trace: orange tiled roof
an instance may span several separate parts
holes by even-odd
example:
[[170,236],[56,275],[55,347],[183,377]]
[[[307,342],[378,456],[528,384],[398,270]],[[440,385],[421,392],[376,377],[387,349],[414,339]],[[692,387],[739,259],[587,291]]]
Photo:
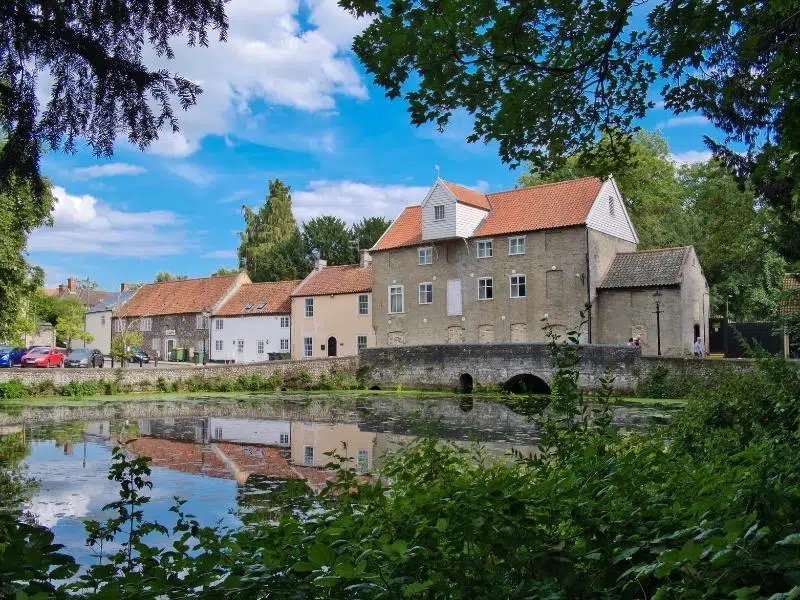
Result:
[[[460,202],[481,208],[488,208],[489,212],[474,232],[473,237],[483,237],[566,227],[584,224],[595,199],[600,191],[603,181],[595,176],[579,179],[493,193],[485,195],[465,187],[445,182],[449,190],[455,194]],[[413,206],[406,208],[372,249],[378,251],[417,245],[422,243],[422,206]]]
[[784,275],[783,286],[783,295],[780,306],[779,313],[783,315],[791,314],[796,312],[800,312],[800,273],[789,273]]
[[449,182],[445,181],[443,182],[450,192],[457,198],[458,202],[485,210],[490,210],[491,208],[490,204],[485,194],[479,192],[467,187]]
[[[259,283],[243,284],[235,293],[215,314],[219,316],[289,314],[291,310],[291,293],[300,282],[300,280],[286,281]],[[249,305],[250,309],[245,309]]]
[[301,282],[293,292],[291,296],[313,296],[333,294],[345,294],[367,292],[371,291],[373,276],[372,266],[362,267],[358,264],[325,267],[320,271],[314,271]]
[[148,284],[141,286],[135,295],[119,310],[119,317],[132,317],[195,313],[200,313],[206,310],[211,310],[224,296],[234,283],[238,275],[190,279]]

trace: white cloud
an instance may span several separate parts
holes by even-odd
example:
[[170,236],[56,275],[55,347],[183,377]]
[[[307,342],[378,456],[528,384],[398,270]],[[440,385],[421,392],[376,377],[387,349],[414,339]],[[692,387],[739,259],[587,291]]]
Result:
[[429,190],[429,186],[381,185],[373,185],[345,180],[338,181],[318,180],[309,182],[307,189],[292,192],[292,201],[296,218],[301,222],[322,214],[338,216],[348,223],[360,221],[363,217],[378,216],[394,219],[406,205],[420,204]]
[[188,163],[181,163],[168,167],[168,170],[175,175],[182,178],[199,187],[205,187],[214,181],[215,175],[207,170]]
[[74,169],[72,173],[75,178],[80,179],[94,179],[98,178],[128,175],[139,175],[145,173],[146,169],[140,166],[124,163],[108,163],[110,164],[96,165]]
[[[167,131],[149,148],[153,153],[174,156],[188,156],[197,149],[202,138],[211,134],[225,136],[230,134],[250,140],[254,104],[268,111],[275,107],[286,107],[312,113],[336,110],[336,97],[367,99],[367,91],[349,48],[353,37],[369,23],[366,19],[357,20],[338,6],[336,0],[277,0],[266,2],[259,0],[233,0],[225,6],[230,24],[228,42],[222,43],[212,40],[208,48],[186,46],[183,40],[174,40],[175,59],[170,61],[158,58],[150,50],[145,57],[148,62],[196,81],[204,90],[197,105],[179,115],[181,131],[178,135]],[[321,144],[322,151],[328,151],[333,141]],[[313,26],[304,29],[302,19]],[[278,142],[282,139],[274,134],[272,140]]]
[[670,157],[678,166],[694,163],[708,161],[712,156],[712,152],[708,151],[689,150],[684,152],[671,154]]
[[693,116],[676,117],[668,119],[657,124],[657,128],[660,129],[687,126],[700,126],[710,124],[707,118],[701,115],[691,115]]
[[193,247],[189,240],[179,216],[170,211],[127,212],[114,209],[90,195],[71,195],[62,187],[57,186],[52,189],[56,204],[53,212],[54,226],[39,228],[32,233],[29,240],[29,249],[34,252],[56,252],[62,254],[83,254],[148,258],[182,254]]
[[237,253],[232,250],[217,250],[215,251],[208,252],[202,255],[203,258],[220,259],[232,259],[237,258]]

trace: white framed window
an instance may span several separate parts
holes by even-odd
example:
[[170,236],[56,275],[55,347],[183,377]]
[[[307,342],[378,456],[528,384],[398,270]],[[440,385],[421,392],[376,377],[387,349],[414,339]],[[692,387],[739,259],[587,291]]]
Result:
[[443,205],[437,205],[435,206],[434,207],[434,220],[440,221],[445,219],[445,206]]
[[432,284],[431,282],[424,282],[419,284],[418,293],[418,303],[422,305],[423,304],[431,304],[433,299]]
[[283,351],[288,351],[289,349],[289,339],[284,338],[280,340],[280,350]]
[[305,316],[307,318],[313,318],[314,314],[314,298],[304,298]]
[[304,345],[304,357],[309,358],[313,356],[313,337],[305,337],[303,347]]
[[259,355],[264,354],[264,341],[258,341],[257,344],[257,352]]
[[364,472],[369,470],[369,453],[368,449],[358,449],[356,467],[358,472]]
[[510,278],[510,298],[522,298],[526,297],[526,275],[512,275]]
[[423,247],[418,249],[418,265],[427,265],[432,264],[433,260],[433,247]]
[[113,329],[115,333],[122,333],[125,327],[125,319],[123,318],[117,318],[113,323]]
[[106,317],[107,316],[103,315],[101,317],[101,327],[105,327],[106,323]]
[[522,255],[526,253],[525,244],[526,240],[525,236],[516,236],[508,238],[508,255]]
[[151,341],[151,349],[154,350],[159,350],[161,346],[160,345],[160,339],[158,338],[153,338]]
[[281,318],[280,316],[280,327],[283,328],[289,328],[290,324],[290,317],[286,316],[282,316]]
[[217,318],[216,320],[215,318],[215,326],[216,330],[223,330],[224,328],[224,320],[222,319]]
[[279,443],[282,445],[288,445],[289,443],[289,434],[287,433],[281,433],[279,436]]
[[313,446],[304,446],[304,465],[309,466],[313,466],[314,462],[314,450]]
[[196,329],[201,330],[208,329],[208,317],[201,314],[196,315]]
[[359,351],[363,349],[367,348],[367,336],[365,335],[361,335],[357,336],[357,350]]
[[368,294],[358,294],[358,315],[369,315],[369,298]]
[[389,313],[404,313],[404,291],[402,285],[391,285],[388,290],[389,300]]
[[489,300],[493,299],[493,278],[489,277],[478,278],[478,300]]
[[144,317],[146,318],[141,318],[140,323],[140,331],[152,331],[152,318],[150,318]]
[[216,340],[215,343],[215,350],[218,351],[222,351],[223,349],[223,340]]
[[240,339],[236,341],[237,347],[237,351],[240,353],[244,352],[244,340]]
[[217,439],[222,439],[223,435],[223,428],[221,427],[215,427],[214,438]]
[[491,258],[493,255],[493,240],[480,240],[476,242],[476,254],[477,258]]

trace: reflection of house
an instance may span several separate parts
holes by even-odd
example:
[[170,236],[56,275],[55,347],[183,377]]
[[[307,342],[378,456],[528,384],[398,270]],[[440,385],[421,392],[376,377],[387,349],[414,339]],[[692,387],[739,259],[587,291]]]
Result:
[[86,423],[83,430],[85,435],[103,439],[110,439],[112,435],[111,424],[109,421],[102,421],[98,422],[92,422]]
[[361,472],[368,471],[373,467],[376,447],[376,434],[372,432],[361,431],[357,424],[333,424],[313,422],[302,422],[294,421],[291,425],[292,430],[291,443],[291,453],[292,461],[297,465],[323,467],[332,462],[336,462],[335,458],[325,454],[332,452],[350,459],[348,466],[354,467]]
[[[800,313],[800,273],[784,274],[783,287],[783,296],[779,310],[780,315],[784,317],[790,315]],[[790,339],[789,334],[785,332],[783,341],[784,357],[800,358],[800,340]]]
[[122,284],[119,293],[110,295],[107,299],[86,310],[85,317],[85,330],[93,336],[93,341],[89,343],[84,342],[84,347],[98,348],[105,355],[110,354],[111,346],[113,311],[120,307],[132,297],[136,290],[132,289],[126,284]]
[[291,426],[288,420],[239,419],[233,418],[208,417],[207,422],[207,442],[224,441],[245,444],[258,444],[272,446],[281,446],[288,447],[290,443]]
[[327,267],[325,261],[318,259],[314,269],[297,287],[292,294],[291,307],[292,322],[291,351],[292,359],[356,355],[359,349],[376,345],[372,323],[372,270],[369,257],[365,251],[360,264]]
[[295,281],[281,281],[264,283],[244,284],[214,313],[210,335],[211,343],[210,358],[214,361],[233,361],[239,363],[260,362],[278,358],[288,358],[290,353],[290,320],[291,302],[290,295],[299,282]]

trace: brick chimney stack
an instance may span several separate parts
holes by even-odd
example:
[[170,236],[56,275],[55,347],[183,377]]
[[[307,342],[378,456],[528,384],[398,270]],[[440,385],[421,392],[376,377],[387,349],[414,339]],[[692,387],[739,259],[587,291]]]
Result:
[[368,250],[360,250],[360,268],[364,268],[372,264],[372,260],[371,256],[368,251]]
[[327,265],[327,261],[318,257],[315,262],[315,269],[317,272],[321,272]]
[[77,281],[76,277],[69,277],[67,280],[67,289],[71,291],[73,291],[77,289]]

